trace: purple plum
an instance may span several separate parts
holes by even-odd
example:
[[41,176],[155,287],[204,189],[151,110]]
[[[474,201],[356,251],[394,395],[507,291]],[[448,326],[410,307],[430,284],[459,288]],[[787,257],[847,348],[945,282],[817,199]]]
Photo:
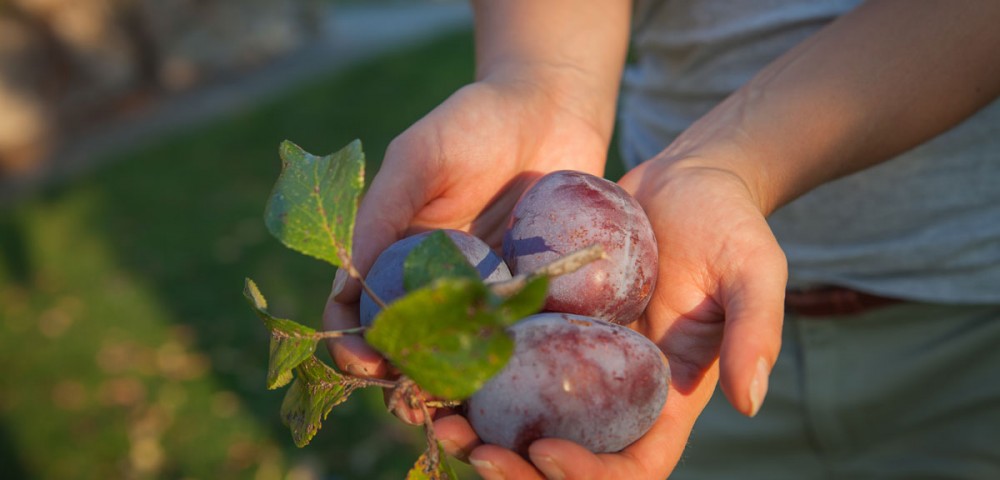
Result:
[[[388,304],[406,294],[403,281],[404,262],[409,253],[428,235],[434,232],[424,232],[399,240],[391,245],[379,255],[366,276],[365,281],[378,297]],[[511,274],[506,264],[488,245],[478,238],[468,233],[456,230],[444,230],[449,237],[479,273],[481,278],[487,282],[496,282],[511,279]],[[360,301],[360,321],[362,326],[370,326],[380,309],[367,293],[363,291]]]
[[545,310],[585,315],[624,325],[634,322],[647,306],[656,282],[658,262],[657,245],[649,220],[636,200],[615,183],[586,173],[571,171],[557,171],[544,176],[526,191],[513,210],[503,241],[503,257],[515,275],[528,273],[562,256],[595,243],[602,245],[607,257],[589,264],[573,273],[553,278],[550,284]]
[[474,430],[484,442],[499,445],[525,455],[530,444],[539,438],[560,438],[575,442],[596,453],[618,452],[645,434],[655,422],[665,402],[669,381],[669,369],[657,346],[645,337],[626,327],[578,315],[555,313],[543,313],[528,317],[508,329],[515,342],[515,350],[509,364],[468,400],[466,414]]

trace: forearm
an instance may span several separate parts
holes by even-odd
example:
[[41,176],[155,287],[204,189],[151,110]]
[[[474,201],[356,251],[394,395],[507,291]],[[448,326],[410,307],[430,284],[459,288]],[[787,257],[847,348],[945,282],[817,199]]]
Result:
[[748,84],[699,121],[658,158],[668,163],[685,158],[694,160],[680,163],[698,165],[701,159],[711,159],[708,166],[733,171],[745,182],[766,214],[820,184],[881,162],[936,136],[966,118],[1000,94],[1000,30],[995,27],[1000,14],[1000,3],[992,0],[955,2],[886,0],[870,2],[845,15],[768,66]]
[[477,80],[499,80],[527,83],[540,89],[541,93],[589,123],[603,136],[610,140],[614,120],[616,100],[627,48],[631,2],[624,0],[605,0],[581,2],[570,0],[477,0],[472,3],[475,7]]

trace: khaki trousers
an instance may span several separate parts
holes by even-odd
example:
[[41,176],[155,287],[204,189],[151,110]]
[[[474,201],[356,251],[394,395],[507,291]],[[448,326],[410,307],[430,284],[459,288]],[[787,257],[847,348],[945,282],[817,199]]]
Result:
[[769,393],[757,417],[750,419],[735,412],[719,389],[692,431],[688,446],[671,479],[689,480],[714,479],[808,480],[813,479],[1000,479],[1000,306],[956,306],[903,303],[848,317],[803,317],[786,314],[782,351],[770,381]]

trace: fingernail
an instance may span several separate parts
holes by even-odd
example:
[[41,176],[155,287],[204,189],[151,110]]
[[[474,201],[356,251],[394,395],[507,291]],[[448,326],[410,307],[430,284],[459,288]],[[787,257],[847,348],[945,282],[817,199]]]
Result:
[[440,439],[439,442],[444,450],[452,456],[456,456],[461,453],[461,448],[457,444],[450,440],[446,439]]
[[750,385],[750,393],[751,409],[750,416],[753,417],[757,415],[761,407],[768,390],[769,365],[765,359],[759,358],[757,364],[757,370],[753,379]]
[[565,475],[551,457],[545,456],[541,456],[536,459],[532,458],[537,468],[543,472],[548,480],[565,480]]
[[335,276],[332,289],[331,296],[335,297],[340,294],[343,290],[346,284],[348,277],[347,271],[344,269],[338,269]]
[[482,460],[470,459],[470,463],[476,468],[478,473],[486,480],[504,480],[504,477],[501,472],[497,469],[493,463]]

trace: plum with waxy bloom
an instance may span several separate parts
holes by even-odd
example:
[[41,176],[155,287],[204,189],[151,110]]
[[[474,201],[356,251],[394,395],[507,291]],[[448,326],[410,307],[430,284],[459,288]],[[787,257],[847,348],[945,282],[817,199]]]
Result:
[[603,247],[606,256],[574,272],[552,279],[544,310],[585,315],[624,325],[630,324],[641,315],[649,301],[656,282],[658,263],[657,244],[649,221],[639,203],[617,184],[596,176],[574,171],[557,171],[542,177],[523,195],[514,208],[503,241],[502,255],[514,275],[529,273],[555,259],[596,243]]
[[[380,299],[388,304],[406,294],[403,280],[404,262],[411,251],[425,238],[433,232],[425,232],[401,239],[391,245],[379,255],[364,280]],[[486,243],[471,234],[457,230],[443,230],[474,267],[485,282],[496,282],[511,279],[511,274],[506,264]],[[370,326],[380,309],[367,292],[363,292],[360,301],[360,321],[362,326]]]
[[664,405],[669,383],[669,369],[658,347],[639,333],[622,326],[583,316],[559,313],[544,313],[528,317],[509,328],[515,344],[515,350],[509,364],[468,400],[466,413],[472,427],[483,441],[505,447],[525,455],[530,444],[539,438],[561,438],[575,442],[596,453],[617,452],[644,435],[652,426]]

